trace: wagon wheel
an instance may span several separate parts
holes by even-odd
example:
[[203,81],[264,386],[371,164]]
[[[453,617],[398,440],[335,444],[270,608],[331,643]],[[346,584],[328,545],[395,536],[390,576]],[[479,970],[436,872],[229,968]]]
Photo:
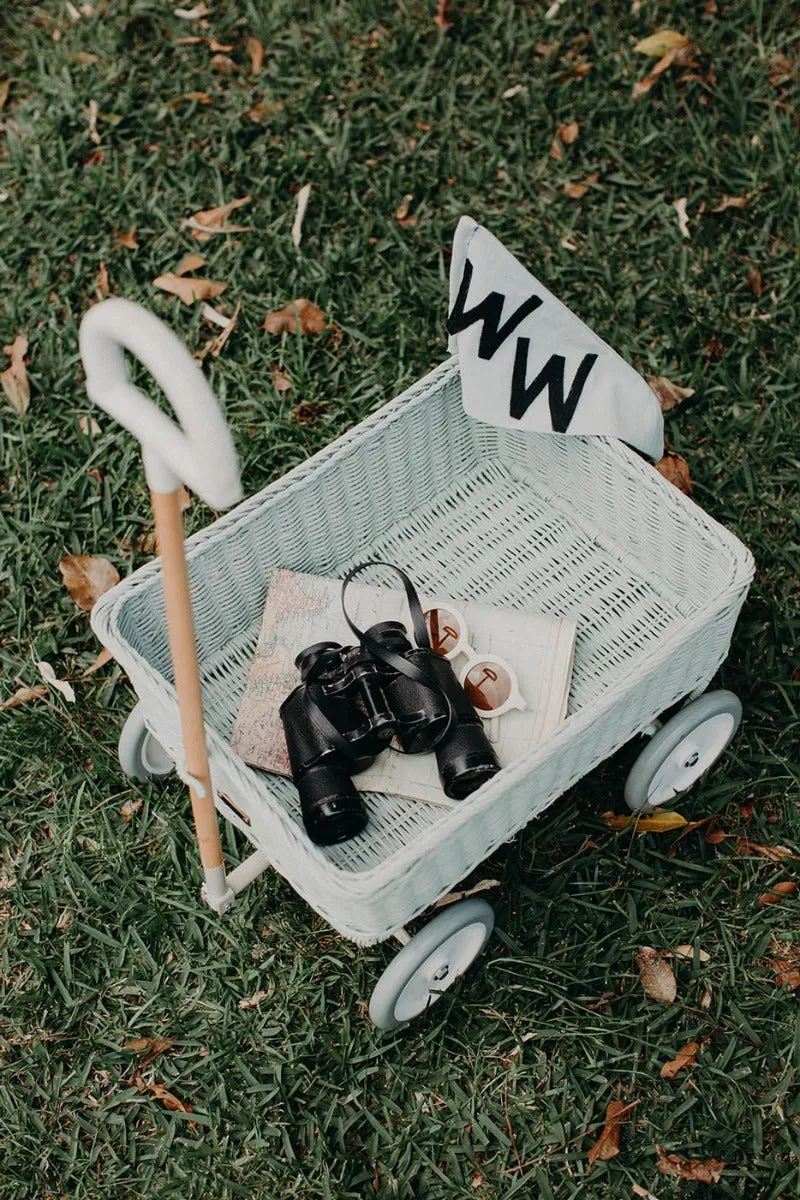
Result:
[[146,782],[165,778],[173,772],[175,764],[171,757],[146,726],[141,704],[137,704],[128,717],[119,738],[118,753],[120,764],[125,774],[140,782]]
[[627,805],[633,812],[646,812],[666,803],[687,790],[715,763],[733,739],[742,719],[742,704],[730,691],[719,690],[702,695],[684,707],[662,726],[637,758],[626,780],[624,794]]
[[468,968],[482,950],[494,928],[494,914],[490,904],[474,898],[454,903],[436,916],[403,946],[381,975],[370,1000],[369,1011],[373,1022],[381,1029],[392,1030],[425,1012]]

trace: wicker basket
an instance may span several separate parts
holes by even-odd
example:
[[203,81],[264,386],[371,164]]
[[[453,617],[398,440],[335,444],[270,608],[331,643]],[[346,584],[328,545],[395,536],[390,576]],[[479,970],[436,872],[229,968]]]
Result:
[[[383,940],[420,913],[570,787],[682,697],[704,690],[727,654],[734,625],[753,573],[752,557],[741,543],[628,449],[612,439],[512,432],[477,423],[462,411],[457,360],[451,359],[346,435],[191,539],[187,548],[212,772],[219,810],[251,840],[308,903],[342,934],[363,945]],[[368,556],[392,561],[408,570],[421,590],[485,604],[566,615],[577,621],[578,632],[568,718],[551,739],[453,809],[442,809],[394,796],[369,796],[370,823],[363,835],[332,848],[316,847],[305,835],[293,783],[250,768],[232,752],[228,742],[258,634],[269,571],[273,565],[335,576]],[[147,723],[186,777],[165,624],[160,569],[156,559],[101,598],[91,616],[96,633],[127,671],[142,702]]]

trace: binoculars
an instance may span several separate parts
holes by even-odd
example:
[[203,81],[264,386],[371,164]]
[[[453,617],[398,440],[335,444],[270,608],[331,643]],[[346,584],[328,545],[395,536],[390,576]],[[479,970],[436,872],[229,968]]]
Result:
[[464,799],[501,769],[476,710],[455,675],[449,661],[428,647],[413,646],[402,622],[384,620],[360,634],[360,645],[344,646],[336,642],[319,642],[304,649],[294,660],[302,680],[280,707],[293,779],[298,789],[304,823],[311,840],[320,845],[337,844],[361,833],[368,821],[366,808],[350,777],[366,770],[391,742],[403,753],[435,752],[444,794],[455,800]]

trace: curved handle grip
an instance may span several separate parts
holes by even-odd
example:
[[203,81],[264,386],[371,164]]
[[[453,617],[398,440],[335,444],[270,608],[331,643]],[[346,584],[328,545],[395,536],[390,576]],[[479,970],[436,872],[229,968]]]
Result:
[[[147,482],[153,492],[174,492],[182,481],[211,507],[221,511],[243,498],[237,460],[228,427],[203,373],[180,340],[159,318],[134,302],[113,297],[94,306],[85,315],[80,326],[80,344],[88,396],[141,442]],[[177,425],[130,381],[123,351],[127,350],[142,362],[158,382],[178,417]]]

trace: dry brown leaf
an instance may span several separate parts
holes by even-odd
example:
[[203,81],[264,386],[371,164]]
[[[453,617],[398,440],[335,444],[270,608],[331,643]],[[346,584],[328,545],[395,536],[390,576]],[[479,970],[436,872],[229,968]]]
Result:
[[191,91],[172,98],[168,103],[168,107],[173,108],[177,107],[184,102],[192,102],[204,105],[208,105],[213,103],[212,97],[205,92],[201,91]]
[[220,53],[216,53],[211,56],[210,63],[211,69],[226,76],[231,75],[237,70],[237,66],[234,60],[228,55]]
[[597,1160],[606,1161],[616,1156],[620,1150],[620,1129],[634,1105],[620,1100],[614,1100],[609,1103],[607,1107],[604,1126],[599,1138],[591,1147],[588,1154],[588,1161],[590,1166]]
[[23,417],[28,409],[30,398],[29,384],[26,371],[25,358],[29,345],[27,338],[20,334],[15,337],[12,344],[3,347],[3,352],[10,358],[10,365],[0,376],[3,390],[9,402],[19,417]]
[[635,100],[647,94],[662,75],[674,64],[681,66],[687,66],[694,65],[691,55],[691,47],[681,49],[673,49],[664,54],[646,76],[634,84],[632,95]]
[[100,596],[118,583],[120,579],[117,569],[105,558],[96,556],[76,555],[67,555],[61,559],[58,565],[64,584],[79,607],[86,611],[90,611]]
[[747,206],[750,198],[746,195],[735,196],[723,195],[721,203],[717,206],[710,209],[711,213],[720,213],[730,208],[743,209]]
[[434,16],[434,23],[441,33],[445,34],[452,27],[453,23],[449,18],[449,0],[437,0],[436,12]]
[[70,683],[65,680],[58,679],[52,666],[48,661],[38,661],[35,665],[45,683],[57,690],[70,703],[75,703],[76,697],[73,689]]
[[550,157],[556,161],[563,161],[564,155],[562,144],[557,135],[554,135],[550,148]]
[[183,303],[189,305],[199,300],[213,299],[221,294],[229,285],[224,281],[214,281],[209,279],[179,276],[174,273],[168,273],[153,280],[153,286],[179,297]]
[[291,390],[292,384],[290,377],[276,364],[271,364],[271,371],[274,385],[277,391],[281,393],[285,393]]
[[251,196],[246,196],[211,209],[198,211],[185,221],[184,225],[190,227],[193,231],[192,236],[199,241],[209,240],[214,234],[246,231],[247,227],[226,225],[226,220],[230,214],[251,201]]
[[650,387],[655,393],[658,399],[662,412],[670,411],[695,394],[695,389],[682,387],[674,383],[664,376],[649,377],[647,381]]
[[113,657],[111,653],[107,648],[103,647],[92,664],[85,669],[82,673],[82,678],[86,678],[95,673],[110,662]]
[[100,299],[108,298],[110,289],[107,269],[104,262],[100,261],[96,284],[96,293]]
[[800,942],[783,942],[774,937],[770,946],[770,965],[775,975],[775,982],[778,987],[794,990],[800,987]]
[[206,265],[206,259],[200,255],[189,253],[184,256],[172,274],[179,277],[199,269]]
[[180,46],[197,45],[206,42],[206,38],[198,35],[191,35],[175,38],[173,45]]
[[215,358],[219,356],[227,341],[235,329],[241,309],[242,302],[241,297],[237,302],[231,317],[227,319],[226,323],[219,333],[198,356],[202,360],[208,354]]
[[635,814],[616,814],[608,812],[602,814],[602,818],[610,829],[617,831],[632,827],[639,833],[654,832],[659,833],[682,827],[687,824],[686,818],[676,811],[668,810],[659,810],[651,814],[639,817]]
[[679,50],[688,48],[690,44],[689,39],[684,35],[672,30],[665,29],[657,32],[639,41],[633,48],[634,52],[640,53],[655,58],[660,58],[673,50]]
[[26,685],[22,685],[9,697],[0,703],[0,710],[12,709],[18,706],[35,700],[39,700],[45,697],[47,693],[47,687],[42,685],[31,687]]
[[233,50],[234,48],[233,44],[220,43],[217,39],[212,37],[208,43],[208,48],[211,53],[215,53],[219,52],[223,53],[227,53]]
[[692,1041],[679,1050],[675,1058],[665,1063],[660,1070],[660,1078],[674,1078],[680,1071],[689,1066],[697,1065],[697,1057],[700,1050],[700,1043]]
[[692,495],[692,484],[688,464],[678,453],[667,452],[655,465],[655,469],[666,479],[686,495]]
[[126,823],[130,821],[135,813],[142,807],[143,799],[140,797],[131,799],[124,802],[120,809],[121,815]]
[[746,279],[747,285],[757,298],[763,294],[763,285],[761,271],[756,267],[751,270]]
[[122,1049],[132,1051],[143,1056],[138,1065],[138,1070],[147,1065],[158,1057],[171,1049],[175,1043],[175,1038],[154,1038],[146,1037],[134,1039],[124,1044]]
[[105,150],[101,149],[96,149],[83,160],[82,166],[85,168],[102,165],[104,163],[106,156]]
[[120,245],[131,250],[135,250],[139,248],[139,243],[136,234],[136,225],[135,222],[127,232],[121,232],[115,229],[114,233],[116,242]]
[[251,62],[251,74],[254,76],[258,75],[262,69],[265,57],[265,48],[259,39],[251,36],[247,38],[246,45],[246,50]]
[[464,890],[448,893],[440,898],[433,906],[436,909],[442,908],[472,896],[497,887],[502,886],[501,881],[494,879],[486,879],[480,881],[471,888]]
[[527,85],[520,83],[507,88],[501,95],[500,99],[510,99],[517,95],[527,92]]
[[706,987],[700,999],[700,1006],[706,1010],[710,1009],[712,1001],[712,992]]
[[675,1000],[677,993],[677,983],[672,969],[659,952],[650,947],[644,946],[638,949],[635,956],[635,961],[640,973],[640,979],[645,993],[652,999],[661,1003],[671,1003]]
[[722,1162],[714,1159],[704,1160],[689,1158],[676,1154],[667,1154],[663,1147],[656,1145],[656,1150],[658,1155],[657,1166],[660,1173],[688,1181],[702,1182],[710,1184],[718,1183],[726,1165]]
[[562,187],[562,193],[572,199],[580,199],[589,189],[587,184],[583,183],[565,182]]
[[[695,947],[690,944],[682,944],[677,946],[671,951],[664,951],[664,957],[671,957],[686,960],[693,961],[695,956]],[[705,963],[710,962],[710,955],[704,949],[698,949],[697,954],[700,962]]]
[[409,205],[413,198],[413,194],[406,194],[395,212],[395,217],[401,227],[406,228],[410,226],[414,226],[417,222],[417,217],[414,215],[409,215]]
[[296,214],[292,225],[291,232],[292,241],[296,248],[300,246],[302,234],[302,226],[308,204],[311,191],[311,184],[307,183],[300,188],[296,196]]
[[183,1102],[161,1084],[156,1083],[150,1084],[142,1082],[142,1087],[137,1084],[139,1092],[148,1093],[151,1097],[160,1101],[168,1110],[186,1113],[191,1113],[193,1110],[191,1105]]
[[261,1004],[263,1000],[267,999],[270,993],[266,990],[259,990],[250,996],[242,998],[237,1004],[240,1009],[245,1010],[255,1007]]
[[779,863],[788,859],[800,861],[800,856],[786,846],[780,845],[765,845],[756,843],[745,837],[738,837],[736,843],[736,853],[743,856],[757,855],[767,858],[774,862]]
[[210,10],[204,2],[196,4],[192,9],[187,9],[179,7],[174,10],[174,15],[179,18],[187,20],[199,20],[208,15]]
[[579,123],[575,121],[560,125],[557,129],[556,133],[564,145],[571,145],[576,141],[579,135]]
[[787,896],[795,895],[798,885],[795,881],[782,881],[773,885],[769,891],[759,896],[756,902],[756,907],[763,907],[773,905],[779,903]]
[[641,1200],[659,1200],[654,1194],[644,1187],[634,1182],[631,1186],[634,1195],[641,1198]]
[[673,206],[676,212],[678,218],[679,228],[682,236],[687,239],[691,238],[688,223],[688,215],[686,210],[687,202],[687,198],[683,197],[673,201]]
[[264,321],[263,327],[269,333],[278,335],[284,332],[293,333],[298,331],[302,334],[309,334],[323,332],[327,327],[325,314],[321,309],[305,298],[299,298],[291,302],[281,309],[268,314]]
[[706,843],[714,845],[721,844],[728,836],[726,832],[715,825],[717,824],[713,821],[705,835],[704,839]]
[[11,82],[10,79],[5,79],[0,85],[0,111],[2,111],[7,101],[9,94]]

